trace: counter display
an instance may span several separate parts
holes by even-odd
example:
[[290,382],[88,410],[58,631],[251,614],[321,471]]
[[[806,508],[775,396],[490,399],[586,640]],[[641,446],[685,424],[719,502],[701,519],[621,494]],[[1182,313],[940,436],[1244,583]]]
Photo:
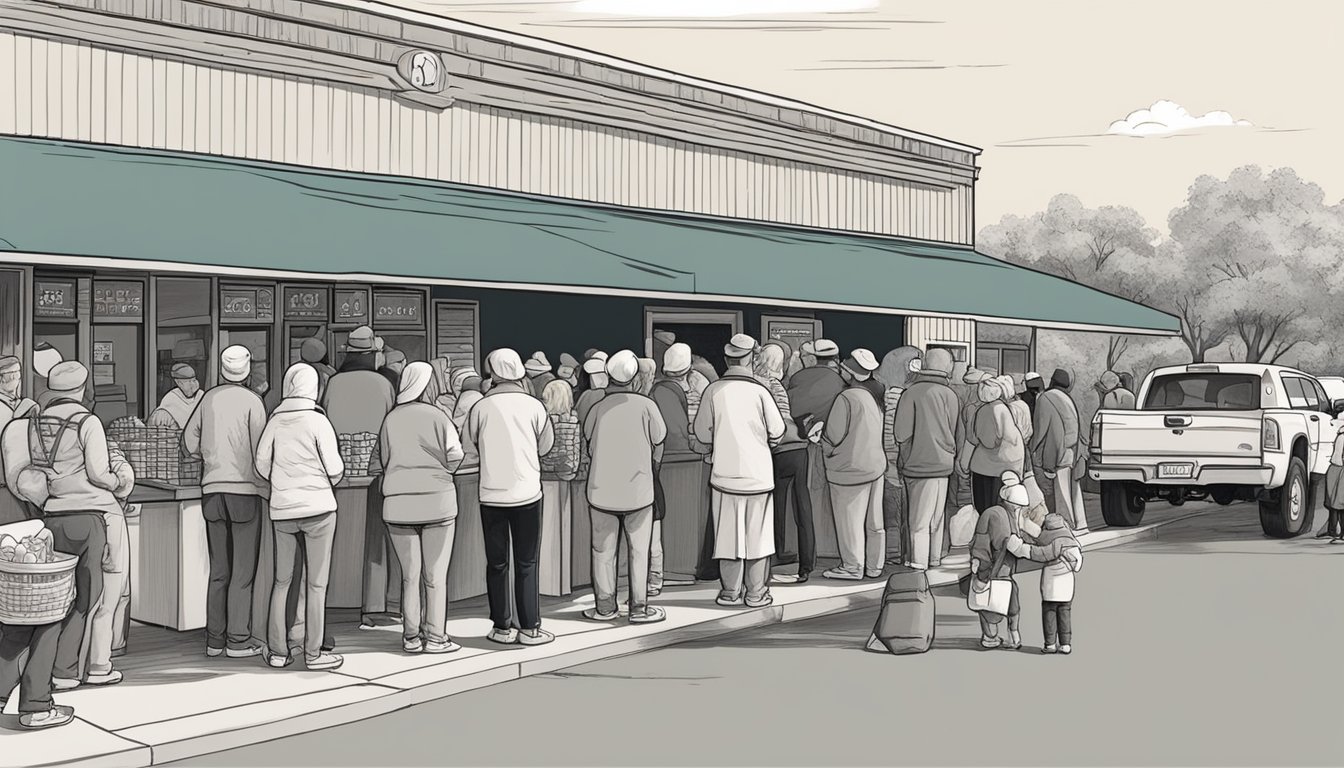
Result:
[[183,487],[147,480],[138,482],[130,498],[130,502],[139,506],[140,516],[128,520],[131,556],[131,618],[139,622],[184,631],[204,628],[206,623],[206,598],[209,576],[209,559],[199,488]]

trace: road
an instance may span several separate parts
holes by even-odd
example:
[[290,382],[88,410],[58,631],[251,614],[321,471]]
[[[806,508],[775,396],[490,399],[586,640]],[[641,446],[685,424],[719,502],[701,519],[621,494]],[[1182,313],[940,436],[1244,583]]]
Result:
[[862,650],[875,614],[865,611],[773,627],[593,664],[452,697],[355,724],[200,758],[179,765],[407,766],[418,765],[1285,765],[1338,764],[1344,616],[1339,595],[1343,547],[1305,538],[1286,542],[1263,539],[1253,507],[1240,504],[1162,529],[1161,539],[1088,554],[1074,607],[1075,651],[1071,657],[1041,656],[1038,574],[1022,574],[1024,650],[980,651],[977,624],[955,595],[939,596],[936,646],[928,655],[897,657]]

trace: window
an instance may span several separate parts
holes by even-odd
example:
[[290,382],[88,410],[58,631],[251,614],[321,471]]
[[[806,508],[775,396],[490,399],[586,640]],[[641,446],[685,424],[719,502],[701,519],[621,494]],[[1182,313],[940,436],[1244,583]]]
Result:
[[1025,375],[1029,369],[1029,348],[1023,345],[993,342],[977,342],[976,364],[979,369],[994,372],[1001,375]]
[[1326,393],[1320,383],[1314,380],[1309,380],[1309,383],[1315,391],[1320,403],[1320,410],[1326,412],[1332,411],[1332,407],[1333,401]]
[[1290,406],[1293,410],[1320,411],[1322,406],[1321,399],[1311,381],[1302,378],[1285,376],[1283,380]]
[[211,284],[208,278],[161,278],[156,279],[157,329],[155,356],[155,405],[176,386],[171,374],[173,367],[180,363],[191,366],[200,385],[207,388],[211,383],[208,374],[212,357],[211,342]]
[[[1154,379],[1143,406],[1144,410],[1255,410],[1261,408],[1258,376],[1242,374],[1200,374],[1182,373],[1161,376]],[[1293,398],[1290,380],[1284,379],[1291,398]],[[1306,402],[1299,387],[1297,398],[1299,402]]]

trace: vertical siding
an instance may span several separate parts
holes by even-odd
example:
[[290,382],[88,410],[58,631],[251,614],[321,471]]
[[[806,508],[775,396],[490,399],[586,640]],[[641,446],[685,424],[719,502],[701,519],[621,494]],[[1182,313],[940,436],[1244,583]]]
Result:
[[912,316],[906,319],[906,343],[923,349],[928,342],[960,342],[969,344],[973,355],[976,336],[976,325],[974,321],[968,320],[928,317]]
[[641,134],[461,103],[442,113],[403,104],[376,90],[337,86],[289,77],[248,74],[0,32],[0,133],[214,154],[369,173],[396,174],[598,202],[965,243],[973,242],[973,189],[967,186],[944,190],[887,178],[708,148]]

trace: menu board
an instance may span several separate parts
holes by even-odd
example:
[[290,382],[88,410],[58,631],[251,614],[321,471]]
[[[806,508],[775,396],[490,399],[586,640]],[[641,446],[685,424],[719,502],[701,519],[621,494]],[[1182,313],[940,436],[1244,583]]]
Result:
[[257,316],[257,290],[252,288],[240,289],[225,288],[220,290],[220,314],[221,320],[255,320]]
[[390,293],[374,292],[374,324],[381,326],[410,326],[423,327],[424,319],[424,295],[420,293],[402,292]]
[[365,289],[337,289],[334,294],[335,322],[355,324],[364,324],[369,322],[369,292]]
[[816,340],[816,321],[809,319],[768,319],[767,324],[767,339],[783,342],[794,351],[799,351],[804,343]]
[[74,280],[65,281],[37,280],[34,285],[34,316],[41,318],[66,319],[77,319],[76,285]]
[[92,316],[97,319],[111,319],[138,322],[143,319],[144,309],[144,283],[137,281],[123,281],[95,280],[93,288],[93,299]]
[[328,316],[328,292],[326,288],[318,287],[285,287],[284,292],[284,318],[289,319],[319,319],[326,320]]

